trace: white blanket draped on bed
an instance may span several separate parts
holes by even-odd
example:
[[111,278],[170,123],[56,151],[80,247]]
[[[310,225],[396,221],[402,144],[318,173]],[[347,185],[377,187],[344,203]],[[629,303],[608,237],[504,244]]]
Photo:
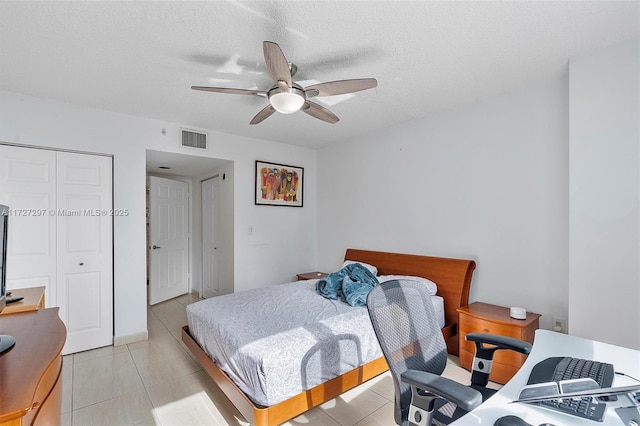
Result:
[[[375,359],[382,355],[365,307],[353,307],[339,300],[330,300],[318,295],[315,289],[316,280],[308,280],[256,289],[207,299],[187,306],[187,316],[190,333],[201,347],[255,404],[263,406],[273,405]],[[434,304],[443,319],[443,299],[434,295]]]

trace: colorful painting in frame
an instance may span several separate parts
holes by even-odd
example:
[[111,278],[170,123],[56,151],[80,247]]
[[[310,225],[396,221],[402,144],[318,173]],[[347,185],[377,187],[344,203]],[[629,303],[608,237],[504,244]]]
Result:
[[256,161],[255,172],[256,181],[255,184],[255,205],[269,205],[299,207],[303,207],[303,176],[304,168],[262,161]]

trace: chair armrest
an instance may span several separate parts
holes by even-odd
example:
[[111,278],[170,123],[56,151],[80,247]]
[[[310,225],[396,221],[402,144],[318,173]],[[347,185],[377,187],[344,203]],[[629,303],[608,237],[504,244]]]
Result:
[[480,348],[482,344],[490,344],[496,346],[493,350],[504,349],[509,349],[528,355],[532,349],[532,345],[530,343],[517,339],[509,337],[482,333],[470,333],[466,335],[466,340],[476,342],[476,346]]
[[416,388],[430,392],[457,405],[459,407],[467,412],[472,410],[482,403],[482,394],[478,391],[462,384],[438,375],[418,370],[408,370],[400,376],[402,381]]
[[476,350],[472,367],[472,374],[471,378],[472,386],[486,387],[491,370],[493,357],[496,350],[508,349],[528,355],[533,347],[530,343],[520,340],[514,338],[490,334],[478,333],[470,333],[466,335],[466,340],[475,342]]

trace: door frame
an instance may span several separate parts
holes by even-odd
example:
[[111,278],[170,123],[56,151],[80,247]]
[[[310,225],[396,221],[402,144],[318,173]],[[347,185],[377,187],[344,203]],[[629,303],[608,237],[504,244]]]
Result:
[[188,217],[189,221],[188,225],[190,241],[188,245],[187,255],[188,293],[193,292],[193,246],[193,203],[193,178],[182,176],[165,175],[153,173],[146,174],[146,206],[148,210],[146,221],[146,229],[147,233],[146,238],[146,280],[147,284],[146,289],[146,304],[149,308],[149,299],[148,294],[150,282],[150,259],[151,253],[150,230],[150,216],[151,212],[150,197],[150,188],[149,177],[155,177],[184,182],[188,184],[189,199],[188,203],[189,209],[189,213]]
[[[217,157],[206,157],[184,152],[172,152],[153,149],[146,149],[147,163],[146,177],[152,176],[165,177],[182,180],[189,182],[191,195],[190,206],[192,213],[190,225],[190,233],[192,237],[192,243],[190,247],[190,276],[189,280],[191,292],[201,294],[202,290],[201,273],[202,269],[200,264],[202,257],[200,253],[202,248],[200,227],[201,223],[200,210],[200,181],[218,174],[221,178],[221,195],[223,204],[220,225],[223,229],[224,238],[222,242],[227,251],[224,255],[224,263],[220,267],[220,290],[221,294],[233,292],[235,267],[234,260],[234,244],[236,235],[234,217],[235,184],[234,171],[237,167],[235,160],[225,159]],[[188,170],[184,169],[185,164],[192,160],[188,157],[192,157],[196,167]],[[169,166],[171,171],[160,170],[159,166]],[[148,248],[144,254],[149,258]],[[149,275],[145,274],[145,282]],[[145,241],[147,247],[150,245]]]
[[[200,220],[201,224],[200,229],[200,240],[201,244],[200,257],[201,262],[200,269],[199,297],[204,298],[204,236],[204,209],[203,196],[204,194],[202,190],[203,184],[210,179],[219,178],[218,184],[220,185],[222,181],[221,173],[217,172],[210,176],[203,178],[199,180],[200,186]],[[221,294],[220,289],[219,276],[220,272],[218,267],[218,290],[219,296]],[[216,216],[214,218],[215,222],[216,220],[220,225],[220,217]],[[220,244],[219,235],[218,237],[218,241]]]

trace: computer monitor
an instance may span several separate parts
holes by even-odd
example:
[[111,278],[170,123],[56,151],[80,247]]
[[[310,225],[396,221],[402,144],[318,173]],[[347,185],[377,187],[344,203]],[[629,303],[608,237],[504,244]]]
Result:
[[[10,210],[8,206],[2,205],[0,203],[0,313],[6,305],[7,267],[8,237]],[[15,339],[11,336],[0,334],[0,354],[9,349],[15,344]],[[2,329],[2,323],[0,320],[0,332]]]

